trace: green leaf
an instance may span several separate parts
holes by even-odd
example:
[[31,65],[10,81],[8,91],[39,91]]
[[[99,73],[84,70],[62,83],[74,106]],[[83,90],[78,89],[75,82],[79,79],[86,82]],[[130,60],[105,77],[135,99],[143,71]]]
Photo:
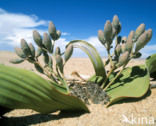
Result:
[[65,93],[65,89],[63,87],[57,86],[53,83],[46,80],[34,73],[33,72],[17,68],[10,67],[2,65],[0,65],[0,105],[11,109],[32,109],[38,112],[43,113],[49,113],[54,112],[58,110],[75,111],[84,111],[89,112],[89,111],[85,104],[79,99],[73,96],[70,96],[70,94]]
[[88,79],[88,81],[96,83],[100,85],[103,83],[104,79],[103,77],[94,75]]
[[124,70],[123,71],[119,79],[106,90],[106,91],[111,98],[109,103],[108,105],[112,104],[123,99],[128,98],[139,98],[145,95],[147,92],[149,88],[149,86],[150,78],[147,70],[145,66],[143,65],[139,66],[135,66],[131,68],[127,68]]
[[146,59],[146,65],[151,77],[156,79],[156,54],[154,54],[150,56]]
[[94,68],[96,75],[97,76],[101,76],[105,78],[106,77],[106,73],[103,62],[98,52],[97,51],[92,45],[85,41],[81,40],[73,40],[72,42],[71,40],[69,44],[72,44],[74,48],[79,48],[85,52],[89,57],[94,67]]

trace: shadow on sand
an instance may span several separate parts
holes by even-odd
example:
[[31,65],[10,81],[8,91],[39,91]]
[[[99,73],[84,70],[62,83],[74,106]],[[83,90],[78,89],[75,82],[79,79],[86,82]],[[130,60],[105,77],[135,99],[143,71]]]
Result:
[[4,119],[0,119],[0,126],[27,126],[35,124],[40,124],[38,123],[46,122],[54,120],[56,120],[64,118],[77,117],[85,113],[83,112],[76,112],[78,113],[74,112],[73,113],[69,112],[61,112],[57,115],[51,114],[45,114],[47,115],[41,114],[35,114],[26,116],[18,117],[5,117]]

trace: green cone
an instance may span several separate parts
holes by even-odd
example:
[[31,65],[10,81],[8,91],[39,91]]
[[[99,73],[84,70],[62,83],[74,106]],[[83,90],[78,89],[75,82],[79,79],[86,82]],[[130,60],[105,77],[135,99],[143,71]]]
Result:
[[112,25],[114,26],[112,27],[118,28],[119,22],[120,24],[119,19],[117,15],[114,15]]
[[133,40],[135,32],[133,31],[131,31],[128,37],[126,44],[126,50],[130,52],[131,52],[133,44]]
[[102,44],[105,44],[106,40],[105,42],[104,36],[104,32],[101,30],[99,30],[98,33],[98,38]]
[[27,43],[24,39],[21,39],[21,48],[24,53],[27,57],[31,56],[31,51]]
[[57,66],[58,66],[61,73],[63,73],[63,60],[61,56],[60,55],[56,55],[58,56],[55,56]]
[[142,33],[144,33],[145,29],[145,24],[140,24],[137,28],[135,34],[135,42],[137,40]]
[[73,52],[73,45],[71,43],[66,49],[64,56],[65,62],[67,62],[71,56]]
[[112,25],[110,21],[108,20],[107,20],[105,25],[104,28],[104,38],[108,44],[110,46],[112,42]]
[[150,41],[152,37],[152,29],[148,29],[147,32],[147,41]]
[[112,25],[115,30],[115,33],[116,35],[120,33],[119,32],[121,31],[121,22],[120,24],[119,19],[117,15],[116,14],[113,18],[113,20]]
[[39,47],[43,47],[42,43],[42,39],[39,33],[39,31],[38,33],[35,29],[33,32],[33,39],[35,42]]
[[61,52],[60,47],[56,47],[55,51],[55,55],[61,55]]
[[125,64],[128,60],[129,56],[129,52],[127,51],[123,53],[119,58],[118,67],[119,67]]
[[116,56],[120,56],[121,50],[121,46],[122,45],[118,44],[115,49],[115,52]]
[[24,53],[21,48],[16,47],[15,49],[15,53],[20,57],[22,58],[26,58],[26,55]]
[[148,33],[146,32],[144,32],[138,39],[136,43],[135,53],[136,53],[147,44],[148,40]]
[[46,33],[44,33],[43,36],[43,43],[46,49],[50,52],[52,52],[52,45],[51,40],[48,34]]
[[35,48],[32,43],[29,43],[29,47],[31,52],[32,57],[35,57]]
[[53,22],[51,21],[49,24],[48,30],[50,35],[54,41],[55,39],[56,41],[57,37],[56,28]]

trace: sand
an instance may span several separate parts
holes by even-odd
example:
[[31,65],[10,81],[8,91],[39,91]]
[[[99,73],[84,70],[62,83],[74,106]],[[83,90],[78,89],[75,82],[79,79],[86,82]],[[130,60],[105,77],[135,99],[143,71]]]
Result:
[[[92,104],[88,106],[91,112],[89,113],[84,114],[80,113],[61,113],[59,112],[53,113],[46,115],[42,115],[32,110],[20,109],[22,110],[14,110],[4,115],[9,118],[2,124],[5,126],[25,126],[29,125],[34,126],[126,126],[130,125],[130,122],[132,123],[136,125],[147,124],[147,125],[151,124],[156,125],[156,108],[155,110],[156,102],[156,89],[152,89],[150,93],[150,90],[147,95],[143,98],[138,100],[125,100],[119,103],[113,105],[108,108],[106,108],[102,105],[98,104]],[[92,65],[88,58],[71,58],[65,67],[65,73],[67,76],[71,76],[72,71],[76,71],[82,75],[86,76],[90,76],[94,74],[93,66]],[[33,71],[37,73],[33,67],[33,65],[27,62],[21,63],[23,64],[14,65],[8,62],[12,58],[18,57],[13,53],[9,52],[1,51],[0,54],[0,63],[11,66],[15,66],[21,68],[22,68]],[[138,65],[139,64],[144,64],[145,60],[134,60],[130,62],[128,66]],[[131,121],[128,123],[123,121],[123,117],[127,117],[129,121]],[[155,122],[153,122],[154,120],[155,118]]]

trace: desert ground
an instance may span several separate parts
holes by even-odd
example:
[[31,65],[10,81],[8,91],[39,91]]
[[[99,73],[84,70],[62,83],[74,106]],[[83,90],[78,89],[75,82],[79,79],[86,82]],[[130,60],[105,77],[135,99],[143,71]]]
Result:
[[[32,110],[20,109],[22,110],[14,110],[4,115],[9,118],[7,119],[3,122],[3,126],[25,126],[29,125],[34,126],[128,126],[133,124],[131,124],[123,121],[124,117],[125,117],[129,118],[127,119],[135,122],[132,123],[135,125],[141,125],[142,121],[143,121],[145,126],[150,124],[156,125],[156,108],[155,110],[156,102],[156,88],[148,92],[147,95],[142,98],[138,100],[137,99],[125,100],[119,103],[113,105],[108,108],[107,108],[102,105],[98,104],[94,104],[88,105],[89,108],[91,112],[82,114],[83,113],[61,113],[59,112],[53,113],[46,115],[42,115]],[[65,75],[70,76],[73,71],[77,71],[80,74],[86,76],[90,76],[94,74],[93,66],[92,65],[88,58],[71,58],[67,64],[66,63],[65,71]],[[10,58],[15,58],[16,56],[15,54],[11,52],[1,51],[0,54],[0,63],[3,64],[11,66],[15,66],[21,68],[22,68],[36,72],[32,64],[26,62],[16,65],[9,63]],[[141,60],[134,60],[130,62],[128,66],[136,65],[140,64],[144,64],[145,60],[139,59]],[[154,124],[153,123],[153,117],[155,120]]]

